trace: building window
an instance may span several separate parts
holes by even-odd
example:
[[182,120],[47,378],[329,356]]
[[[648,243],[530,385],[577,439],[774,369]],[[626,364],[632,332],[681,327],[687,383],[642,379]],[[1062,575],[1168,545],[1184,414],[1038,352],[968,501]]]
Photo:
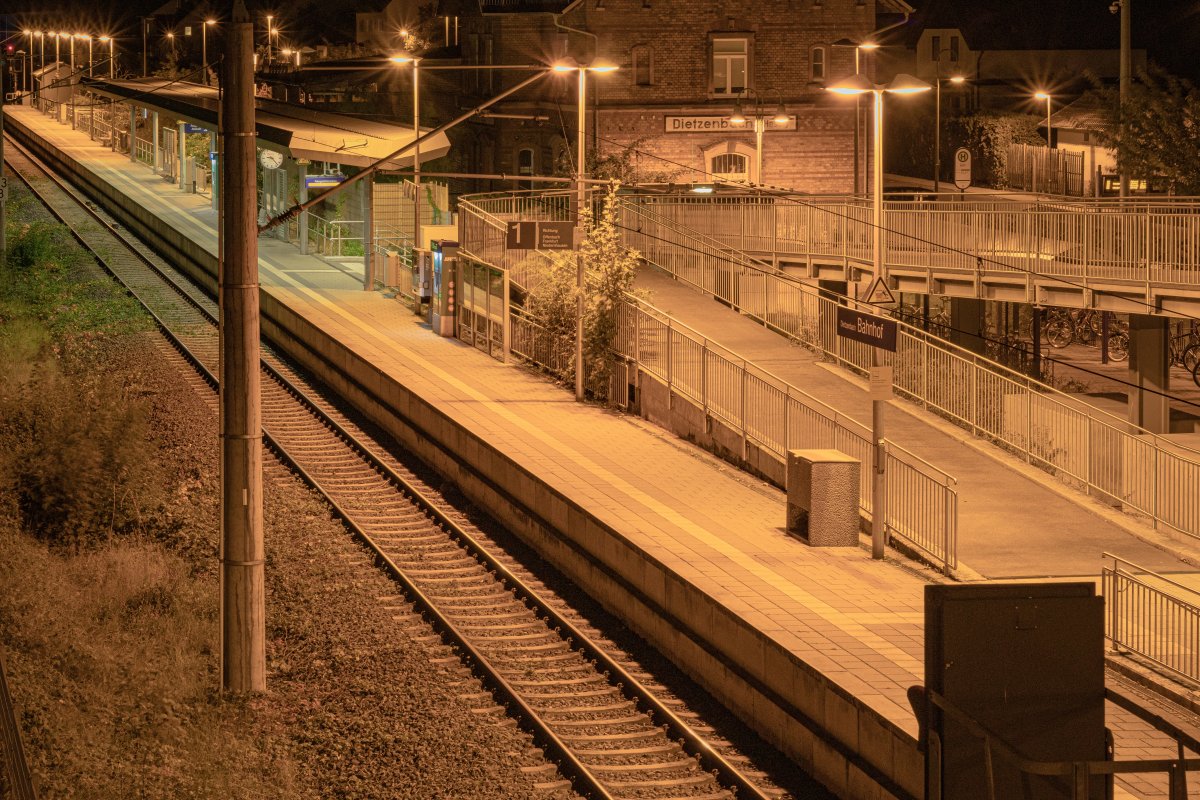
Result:
[[811,80],[815,82],[823,82],[826,77],[826,52],[824,46],[817,46],[812,48],[810,58],[810,68]]
[[718,179],[752,183],[756,181],[754,156],[756,152],[752,146],[743,141],[728,141],[716,143],[703,149],[704,161],[708,172]]
[[959,59],[959,45],[960,39],[957,35],[950,37],[950,60],[956,63]]
[[746,36],[722,36],[712,38],[711,92],[716,95],[735,95],[745,90],[748,86],[749,40]]
[[941,36],[931,36],[931,60],[936,62],[940,60],[941,46]]
[[[534,173],[534,151],[530,148],[525,148],[518,151],[517,166],[517,174],[520,176],[532,176]],[[524,190],[528,190],[532,188],[532,181],[523,180],[518,182],[518,188]]]
[[633,84],[639,86],[651,86],[653,81],[653,54],[651,48],[645,45],[640,45],[632,48],[632,62]]
[[749,174],[749,159],[744,155],[737,153],[723,153],[712,158],[710,170],[715,175],[726,178],[743,179]]

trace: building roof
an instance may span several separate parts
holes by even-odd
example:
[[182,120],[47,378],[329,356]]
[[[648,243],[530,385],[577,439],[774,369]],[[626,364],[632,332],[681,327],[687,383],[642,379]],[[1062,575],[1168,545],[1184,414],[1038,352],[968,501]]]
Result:
[[[413,128],[328,112],[312,110],[304,106],[256,97],[256,121],[257,137],[261,145],[295,157],[359,167],[368,166],[388,156],[413,140]],[[120,101],[134,100],[140,105],[162,111],[212,131],[217,130],[218,94],[216,88],[191,83],[154,78],[128,80],[86,79],[82,81],[84,88]],[[443,157],[450,150],[450,142],[443,132],[421,144],[421,162]],[[403,157],[386,167],[395,168],[411,166],[412,157]]]
[[1051,114],[1051,125],[1057,129],[1081,130],[1094,131],[1103,130],[1108,127],[1107,118],[1100,102],[1093,94],[1087,94]]

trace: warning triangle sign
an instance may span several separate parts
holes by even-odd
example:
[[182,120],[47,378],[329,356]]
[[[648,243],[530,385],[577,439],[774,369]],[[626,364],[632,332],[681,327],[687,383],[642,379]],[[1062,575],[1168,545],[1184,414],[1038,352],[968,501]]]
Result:
[[870,304],[877,305],[895,306],[897,303],[895,297],[882,278],[876,278],[871,285],[869,290],[865,298],[865,302]]

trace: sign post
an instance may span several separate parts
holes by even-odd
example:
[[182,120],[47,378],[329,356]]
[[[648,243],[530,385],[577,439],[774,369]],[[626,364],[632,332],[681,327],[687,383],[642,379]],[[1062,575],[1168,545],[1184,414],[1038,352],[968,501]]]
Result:
[[574,221],[509,221],[507,225],[505,247],[511,250],[574,250],[575,226]]
[[972,155],[970,150],[964,147],[956,149],[954,157],[954,181],[957,188],[963,193],[971,186],[972,180]]
[[886,481],[885,408],[892,396],[892,367],[883,363],[883,352],[896,352],[899,325],[893,320],[839,305],[836,320],[836,334],[841,337],[870,345],[874,348],[870,375],[870,395],[872,403],[872,439],[874,446],[874,463],[872,486],[872,558],[883,559],[886,544],[887,486]]

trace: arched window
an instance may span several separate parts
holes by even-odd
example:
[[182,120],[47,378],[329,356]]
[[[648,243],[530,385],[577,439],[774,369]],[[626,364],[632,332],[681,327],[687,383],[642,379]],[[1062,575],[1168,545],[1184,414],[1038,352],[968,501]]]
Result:
[[753,147],[742,141],[717,142],[703,149],[706,170],[714,175],[714,177],[734,181],[755,182],[759,179],[755,174],[755,151]]
[[824,46],[816,46],[811,49],[810,60],[810,68],[811,80],[815,82],[823,82],[826,78],[826,51]]

